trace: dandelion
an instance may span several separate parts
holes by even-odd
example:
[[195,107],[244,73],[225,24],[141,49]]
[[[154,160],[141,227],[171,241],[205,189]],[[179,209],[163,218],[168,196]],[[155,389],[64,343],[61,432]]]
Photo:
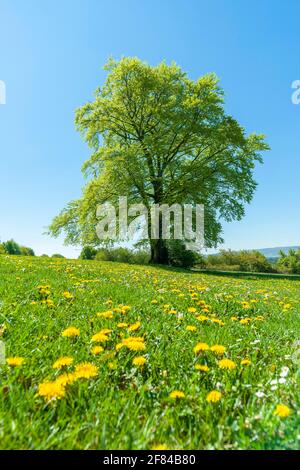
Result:
[[91,339],[92,342],[105,342],[109,340],[109,337],[105,334],[103,332],[99,332],[95,334],[94,334]]
[[197,329],[196,327],[192,325],[188,325],[186,328],[186,331],[194,332],[198,330]]
[[278,416],[282,418],[284,418],[288,417],[291,413],[291,409],[287,406],[283,404],[278,404],[273,414],[275,415],[273,416]]
[[77,378],[75,374],[73,373],[66,373],[59,375],[55,381],[63,386],[65,386],[74,382],[76,379]]
[[67,328],[62,332],[61,336],[66,337],[75,337],[80,335],[80,330],[77,328],[72,326]]
[[25,359],[21,357],[17,357],[18,356],[14,357],[9,357],[6,359],[6,363],[10,366],[13,367],[17,367],[22,365],[25,361]]
[[60,358],[54,362],[53,367],[55,369],[59,369],[63,367],[68,366],[73,363],[73,358],[71,357],[65,356]]
[[132,362],[134,366],[143,366],[147,361],[145,357],[143,356],[138,356],[134,358]]
[[245,359],[241,360],[240,364],[243,365],[250,365],[251,363],[252,362],[248,359]]
[[194,307],[190,307],[186,310],[188,310],[188,313],[196,313],[197,311],[198,310]]
[[98,375],[98,368],[94,365],[88,362],[84,362],[76,365],[75,370],[75,374],[76,378],[92,378]]
[[141,323],[142,322],[138,321],[137,322],[133,324],[128,327],[128,331],[131,332],[137,331],[140,327]]
[[177,390],[175,390],[170,393],[169,397],[173,399],[177,399],[185,397],[185,396],[184,392]]
[[196,371],[197,370],[203,372],[207,372],[209,371],[209,367],[207,365],[197,364],[195,366]]
[[226,348],[222,345],[216,344],[210,347],[211,352],[212,351],[219,355],[223,355],[226,351]]
[[38,396],[42,396],[43,397],[47,400],[55,399],[59,399],[65,396],[65,387],[60,381],[56,380],[57,381],[49,381],[39,384],[38,391]]
[[226,369],[231,370],[236,368],[236,364],[231,360],[226,358],[219,361],[218,364],[221,369]]
[[123,322],[120,323],[119,324],[118,322],[117,327],[121,329],[126,328],[127,328],[128,324]]
[[206,401],[210,403],[215,403],[221,400],[222,395],[219,391],[215,390],[214,390],[210,392],[209,392],[206,397]]
[[70,300],[74,298],[74,297],[69,291],[65,291],[63,294],[63,297],[66,299]]
[[101,346],[95,346],[91,349],[91,353],[94,355],[97,355],[101,353],[102,351],[103,353],[104,348]]
[[158,444],[154,445],[151,449],[152,450],[168,450],[168,447],[166,445],[162,444]]
[[108,311],[100,312],[99,312],[96,314],[98,318],[102,318],[109,319],[113,318],[113,311],[109,310]]
[[209,349],[209,345],[205,343],[198,343],[194,348],[194,352],[196,353],[208,350]]

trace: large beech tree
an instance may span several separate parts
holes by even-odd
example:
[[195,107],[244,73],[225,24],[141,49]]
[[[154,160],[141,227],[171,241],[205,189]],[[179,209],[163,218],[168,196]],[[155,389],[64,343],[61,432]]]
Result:
[[[92,150],[91,157],[83,164],[83,171],[88,179],[80,199],[69,203],[53,221],[50,227],[50,233],[55,236],[65,231],[67,243],[100,245],[95,228],[97,223],[96,206],[108,201],[117,205],[119,196],[128,196],[128,203],[143,203],[149,211],[153,204],[205,204],[205,236],[206,246],[216,246],[221,240],[221,221],[240,220],[244,214],[244,206],[251,201],[256,185],[252,175],[256,160],[262,162],[261,153],[268,148],[263,135],[257,134],[246,135],[244,128],[224,110],[223,93],[214,74],[207,74],[194,81],[189,79],[184,71],[175,64],[168,65],[164,62],[153,67],[135,58],[124,58],[119,61],[109,60],[105,67],[108,73],[105,84],[97,89],[94,99],[76,111],[76,126]],[[164,264],[167,260],[167,252],[164,239],[160,236],[157,240],[149,240],[152,262]]]

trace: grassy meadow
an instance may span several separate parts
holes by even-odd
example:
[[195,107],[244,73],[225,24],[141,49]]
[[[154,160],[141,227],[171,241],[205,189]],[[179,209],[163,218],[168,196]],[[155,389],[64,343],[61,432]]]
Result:
[[299,355],[294,341],[300,340],[300,281],[279,279],[239,279],[168,269],[103,262],[5,256],[0,256],[0,338],[5,346],[6,358],[0,366],[0,448],[8,449],[300,449],[300,432]]

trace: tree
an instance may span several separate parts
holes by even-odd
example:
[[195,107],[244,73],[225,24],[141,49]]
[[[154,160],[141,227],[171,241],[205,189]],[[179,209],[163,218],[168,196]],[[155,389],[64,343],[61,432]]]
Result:
[[4,248],[6,253],[12,255],[19,255],[21,254],[21,250],[19,245],[12,239],[5,242],[3,244]]
[[35,256],[34,250],[32,248],[21,246],[20,249],[21,255],[24,256]]
[[288,253],[284,253],[281,249],[279,253],[280,256],[277,262],[277,265],[280,270],[288,273],[295,274],[300,274],[300,249],[297,250],[297,251],[293,249],[289,249]]
[[80,254],[79,258],[85,260],[93,260],[95,257],[97,253],[97,250],[93,247],[89,246],[85,246],[82,250]]
[[[253,176],[255,161],[262,162],[261,152],[268,149],[263,135],[252,134],[247,136],[243,128],[224,111],[223,93],[214,74],[208,74],[192,82],[176,63],[168,65],[164,62],[152,67],[136,58],[124,58],[119,61],[109,60],[105,67],[108,72],[106,83],[95,91],[95,99],[76,111],[76,126],[92,150],[92,156],[83,164],[83,172],[89,179],[79,200],[73,201],[55,218],[49,228],[49,233],[57,237],[64,230],[67,243],[100,245],[95,229],[97,205],[107,202],[117,205],[119,196],[127,196],[129,203],[143,203],[149,212],[153,204],[205,204],[205,241],[207,247],[216,246],[221,240],[221,220],[240,220],[244,214],[244,205],[251,201],[256,185]],[[151,262],[165,264],[168,260],[167,243],[162,237],[162,221],[160,216],[158,240],[150,239],[150,223],[147,228],[151,252]]]
[[56,253],[52,255],[51,258],[59,258],[63,259],[66,258],[62,255],[58,253]]

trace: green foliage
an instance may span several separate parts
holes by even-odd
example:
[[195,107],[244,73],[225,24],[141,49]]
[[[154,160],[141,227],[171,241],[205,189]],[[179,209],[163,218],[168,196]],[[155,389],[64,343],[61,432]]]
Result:
[[186,249],[183,240],[169,240],[167,246],[168,250],[169,264],[174,266],[188,268],[194,266],[199,260],[199,256],[192,251]]
[[148,252],[144,250],[133,251],[127,248],[121,247],[116,248],[111,248],[113,249],[103,248],[99,249],[95,257],[95,260],[100,261],[112,261],[121,263],[138,264],[148,264],[150,256]]
[[97,250],[94,248],[90,246],[84,246],[79,257],[81,259],[90,260],[94,259],[97,253]]
[[3,245],[3,244],[0,243],[0,254],[5,254],[5,249]]
[[26,247],[22,246],[20,246],[20,251],[22,256],[35,256],[34,250],[31,248]]
[[270,273],[275,271],[264,255],[259,252],[254,250],[252,251],[245,250],[239,251],[225,250],[221,250],[219,254],[215,255],[211,255],[207,256],[206,264],[208,268],[216,268],[220,270],[244,271],[253,272],[260,272],[265,273],[270,272]]
[[66,258],[64,256],[58,253],[53,254],[51,257],[54,258]]
[[[50,234],[57,236],[64,231],[66,235],[66,242],[87,245],[100,245],[95,229],[97,205],[109,201],[117,206],[119,196],[128,196],[128,203],[143,203],[149,211],[154,204],[205,204],[205,240],[208,247],[215,246],[222,241],[220,219],[228,221],[241,219],[244,214],[244,204],[250,202],[256,187],[253,175],[254,163],[262,161],[261,152],[268,149],[263,135],[246,135],[243,127],[224,110],[223,93],[215,74],[208,74],[194,81],[189,79],[184,71],[174,63],[168,65],[164,62],[152,67],[136,58],[124,58],[119,61],[110,60],[105,67],[108,73],[105,84],[97,89],[93,100],[76,111],[76,126],[92,150],[92,156],[83,164],[83,172],[89,179],[79,200],[71,202],[53,221],[49,229]],[[159,240],[150,240],[152,262],[167,262],[168,256],[161,232]]]
[[300,249],[298,250],[291,249],[286,255],[283,251],[280,251],[280,256],[277,262],[277,265],[280,271],[292,274],[300,274]]
[[21,249],[19,245],[12,239],[3,243],[4,248],[6,253],[10,255],[21,255]]

